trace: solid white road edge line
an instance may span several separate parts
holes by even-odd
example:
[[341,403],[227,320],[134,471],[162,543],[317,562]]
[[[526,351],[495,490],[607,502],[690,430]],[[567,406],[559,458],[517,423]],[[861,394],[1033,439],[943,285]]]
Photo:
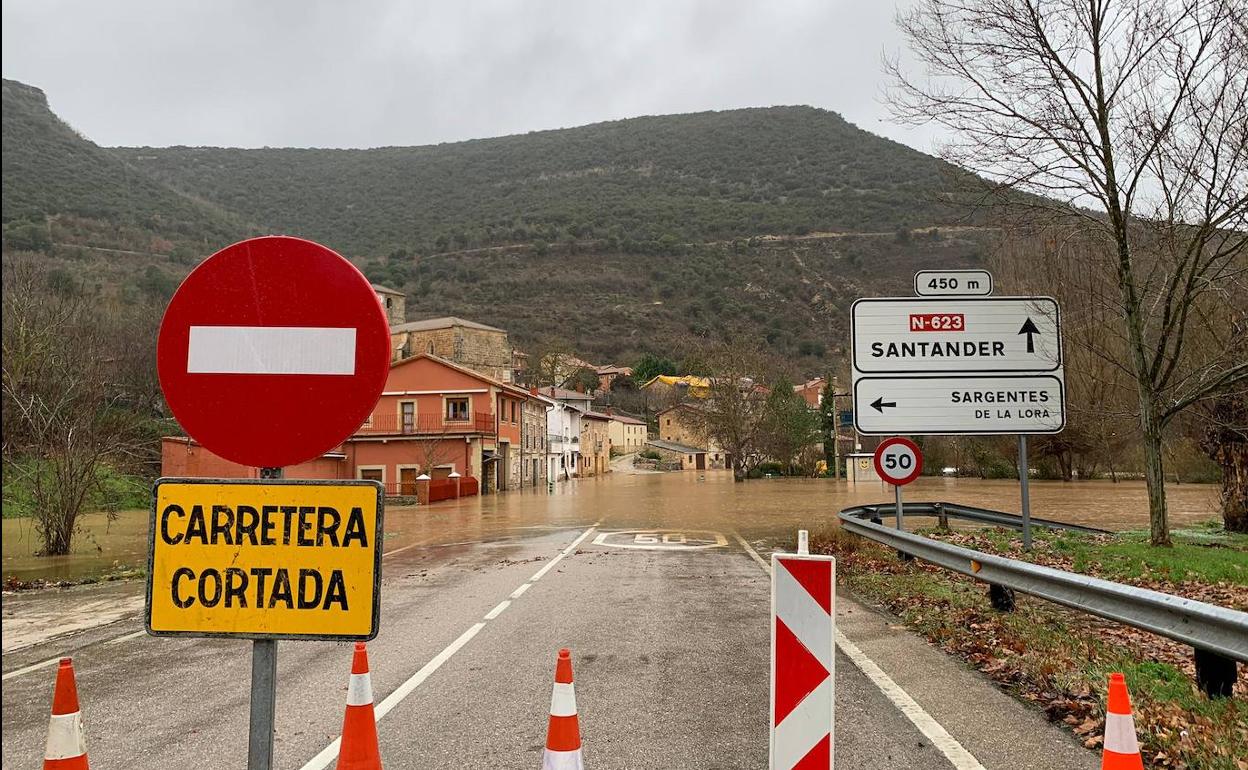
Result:
[[[982,764],[953,737],[907,693],[838,629],[836,633],[836,645],[854,664],[917,729],[936,747],[957,770],[985,770]],[[734,536],[751,558],[770,575],[771,567],[739,533],[733,532]]]
[[[483,621],[477,622],[386,697],[375,709],[375,720],[379,722],[391,710],[406,698],[484,628],[487,622],[498,617],[511,603],[511,599],[505,600],[488,613]],[[323,770],[336,761],[341,741],[339,736],[303,766],[300,770]],[[576,547],[594,532],[595,527],[590,527],[579,536],[536,575],[524,584],[529,585],[556,564],[574,551]]]

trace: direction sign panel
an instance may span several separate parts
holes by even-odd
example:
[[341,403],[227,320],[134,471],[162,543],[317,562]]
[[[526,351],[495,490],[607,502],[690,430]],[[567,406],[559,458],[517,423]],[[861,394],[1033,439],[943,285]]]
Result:
[[390,339],[386,316],[369,282],[350,262],[324,246],[297,238],[274,236],[241,241],[213,255],[191,272],[173,296],[162,320],[157,349],[159,379],[169,407],[185,432],[212,452],[240,464],[261,467],[282,467],[318,457],[350,436],[370,414],[382,392],[389,369]]
[[853,368],[856,374],[1054,372],[1062,367],[1060,330],[1057,301],[1046,297],[965,297],[953,299],[939,298],[885,298],[859,299],[853,304],[851,314]]
[[922,470],[922,454],[917,445],[908,439],[901,437],[893,437],[880,443],[875,452],[873,458],[876,471],[881,479],[896,486],[904,486],[918,478]]
[[151,518],[146,611],[148,632],[154,635],[224,636],[260,639],[315,639],[366,640],[375,637],[379,625],[382,516],[382,485],[372,481],[276,481],[193,479],[158,479]]
[[917,296],[984,296],[991,295],[993,290],[993,279],[988,270],[963,269],[965,270],[930,270],[918,271],[914,278],[914,288]]
[[903,433],[926,435],[945,434],[1058,433],[1065,427],[1064,381],[1060,371],[1054,374],[982,376],[890,377],[863,376],[854,381],[855,416],[857,432],[869,435],[888,435]]

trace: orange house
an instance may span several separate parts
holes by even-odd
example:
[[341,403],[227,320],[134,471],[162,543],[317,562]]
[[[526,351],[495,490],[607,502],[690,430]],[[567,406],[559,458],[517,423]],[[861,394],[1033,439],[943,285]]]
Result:
[[[521,435],[523,403],[531,397],[528,392],[427,353],[392,364],[384,391],[368,420],[343,445],[321,458],[284,469],[287,478],[361,478],[382,481],[388,495],[417,496],[417,476],[427,474],[436,481],[459,473],[463,495],[485,493],[520,488],[522,463],[535,458],[544,460],[544,452],[526,451]],[[186,438],[168,436],[162,440],[162,474],[166,476],[256,478],[258,470],[226,461]]]
[[521,435],[522,403],[530,397],[527,391],[429,354],[424,354],[393,363],[386,387],[371,416],[342,448],[355,477],[382,481],[389,494],[415,494],[417,477],[424,472],[434,479],[447,478],[452,472],[480,479],[482,493],[518,488],[524,451]]

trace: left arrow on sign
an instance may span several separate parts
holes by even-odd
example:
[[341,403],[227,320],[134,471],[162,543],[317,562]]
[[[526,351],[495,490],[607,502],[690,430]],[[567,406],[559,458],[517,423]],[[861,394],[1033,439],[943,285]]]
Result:
[[885,398],[881,396],[871,403],[871,406],[881,413],[883,413],[885,407],[891,408],[897,406],[896,402],[892,401],[887,402],[882,399]]

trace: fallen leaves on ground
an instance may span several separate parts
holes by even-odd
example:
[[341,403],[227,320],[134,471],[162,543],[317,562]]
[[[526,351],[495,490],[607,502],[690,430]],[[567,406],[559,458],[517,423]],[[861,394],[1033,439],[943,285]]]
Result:
[[[1137,732],[1147,767],[1183,770],[1248,770],[1248,667],[1242,666],[1232,698],[1211,707],[1222,716],[1217,721],[1201,711],[1208,702],[1196,691],[1191,648],[1172,640],[1020,594],[1013,614],[993,611],[986,600],[986,584],[921,561],[902,562],[889,550],[842,533],[811,549],[838,556],[838,575],[853,592],[892,611],[946,652],[963,658],[1015,696],[1036,705],[1052,721],[1064,725],[1090,750],[1100,750],[1103,738],[1106,672],[1125,662],[1169,664],[1183,673],[1187,680],[1166,683],[1198,708],[1190,709],[1172,699],[1132,690]],[[1217,604],[1248,606],[1248,589],[1242,586],[1141,578],[1135,585]],[[941,534],[940,538],[964,547],[1016,557],[1022,554],[999,550],[990,537],[974,533]],[[1037,549],[1032,561],[1073,572],[1069,556]]]

